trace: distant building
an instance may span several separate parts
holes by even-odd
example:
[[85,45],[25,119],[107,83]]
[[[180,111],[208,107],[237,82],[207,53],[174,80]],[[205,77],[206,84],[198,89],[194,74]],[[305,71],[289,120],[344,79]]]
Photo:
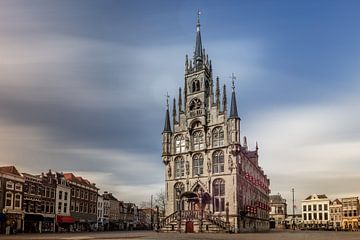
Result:
[[110,210],[110,200],[105,198],[103,198],[103,222],[104,230],[109,230],[109,226]]
[[359,198],[357,197],[350,197],[346,198],[342,198],[342,228],[345,230],[353,231],[354,230],[358,230],[359,206]]
[[44,193],[42,197],[43,212],[42,231],[43,232],[55,232],[55,212],[56,196],[57,180],[54,173],[52,173],[50,169],[47,173],[42,173],[40,177],[42,181],[42,184],[44,188]]
[[325,194],[314,194],[309,196],[304,200],[302,200],[302,214],[304,226],[305,228],[318,229],[324,228],[328,228],[329,222],[329,209],[330,201]]
[[23,195],[24,179],[22,175],[18,171],[15,166],[7,166],[3,167],[0,167],[0,224],[0,230],[2,233],[14,231],[22,231],[23,222],[24,216],[22,208],[23,206]]
[[98,195],[97,204],[97,227],[98,231],[103,231],[104,229],[104,199],[102,195]]
[[73,224],[75,223],[75,219],[70,215],[70,203],[71,188],[63,173],[56,173],[56,179],[57,183],[56,190],[56,204],[55,202],[56,210],[56,227],[57,231],[72,231],[73,229]]
[[156,213],[153,209],[149,208],[144,208],[142,209],[138,209],[139,217],[139,224],[138,228],[143,229],[151,229],[151,221],[152,217],[155,219],[154,224],[156,224]]
[[278,228],[284,228],[285,226],[285,220],[287,216],[287,206],[286,199],[282,198],[280,194],[276,194],[278,195],[270,195],[270,204],[269,202],[270,207],[270,211],[269,216],[270,214],[270,219],[273,219],[275,222],[275,227]]
[[44,206],[42,200],[44,193],[44,188],[42,183],[42,179],[37,175],[32,175],[28,173],[21,173],[24,177],[25,182],[24,183],[24,196],[23,200],[24,218],[24,232],[28,233],[33,232],[33,233],[42,232],[42,223],[44,220],[43,212],[44,214]]
[[112,193],[104,192],[103,197],[104,199],[109,201],[110,206],[109,213],[109,230],[119,230],[120,228],[120,217],[119,202],[117,198],[113,196],[113,194]]
[[338,199],[336,199],[330,203],[330,208],[329,206],[330,212],[330,224],[331,224],[333,229],[338,229],[339,231],[342,227],[342,202]]
[[71,173],[64,173],[64,177],[69,183],[71,188],[70,209],[71,216],[75,218],[75,225],[74,223],[75,230],[83,231],[87,231],[96,229],[97,221],[97,210],[96,212],[97,204],[98,188],[92,183],[86,179],[75,175]]

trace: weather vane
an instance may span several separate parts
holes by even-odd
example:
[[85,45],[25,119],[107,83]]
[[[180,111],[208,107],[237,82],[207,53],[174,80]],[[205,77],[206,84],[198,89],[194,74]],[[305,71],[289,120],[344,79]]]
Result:
[[232,79],[232,89],[234,92],[235,88],[235,83],[234,83],[236,79],[236,76],[234,74],[233,72],[230,78]]

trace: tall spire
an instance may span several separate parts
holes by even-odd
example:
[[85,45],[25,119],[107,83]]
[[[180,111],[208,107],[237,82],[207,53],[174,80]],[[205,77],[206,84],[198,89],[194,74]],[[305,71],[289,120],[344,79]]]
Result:
[[226,86],[224,83],[223,88],[223,112],[226,112],[227,108],[227,101],[226,90]]
[[217,77],[216,80],[216,94],[215,92],[216,96],[216,105],[219,112],[220,109],[220,90],[219,81],[219,77]]
[[235,91],[235,87],[234,80],[237,78],[233,75],[235,74],[232,74],[232,96],[231,101],[230,114],[230,118],[238,118],[237,106],[236,101]]
[[196,64],[197,65],[203,62],[203,51],[201,38],[200,27],[200,14],[201,14],[200,10],[198,10],[197,15],[197,19],[196,32],[197,30],[196,37],[196,42],[194,56],[194,61]]
[[179,88],[178,104],[178,106],[179,116],[182,111],[182,99],[181,88]]
[[166,95],[167,99],[167,105],[165,119],[164,128],[163,133],[170,133],[172,132],[170,122],[169,109],[169,105],[168,98],[169,100],[169,96],[168,94]]
[[174,96],[173,103],[173,124],[175,125],[177,123],[176,119],[177,115],[176,110],[176,100]]

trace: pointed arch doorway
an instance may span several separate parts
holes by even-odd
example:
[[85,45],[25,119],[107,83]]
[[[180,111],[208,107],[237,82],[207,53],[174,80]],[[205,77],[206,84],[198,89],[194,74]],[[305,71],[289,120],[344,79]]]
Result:
[[202,228],[203,212],[204,211],[206,206],[211,202],[211,198],[209,194],[205,192],[203,187],[199,184],[196,184],[192,189],[192,191],[188,191],[181,194],[180,198],[180,202],[185,202],[186,200],[186,206],[187,210],[183,210],[181,215],[184,220],[185,218],[185,231],[186,233],[190,233],[194,232],[194,220],[200,220],[200,232]]

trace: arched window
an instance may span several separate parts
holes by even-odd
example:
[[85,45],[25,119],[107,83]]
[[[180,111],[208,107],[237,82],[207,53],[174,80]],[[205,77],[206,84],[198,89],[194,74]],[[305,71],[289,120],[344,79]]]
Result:
[[5,207],[12,207],[13,205],[13,193],[11,192],[6,192],[5,201]]
[[198,150],[203,149],[204,145],[204,135],[202,131],[196,131],[195,133],[194,131],[193,138],[193,150]]
[[202,175],[203,173],[203,158],[202,154],[195,154],[193,157],[193,176]]
[[213,173],[220,173],[224,172],[224,155],[222,151],[216,151],[213,155]]
[[175,177],[178,178],[183,177],[185,176],[185,172],[184,159],[181,157],[177,157],[175,160],[175,168],[174,166],[175,172]]
[[176,211],[180,210],[181,207],[181,210],[184,210],[184,205],[185,204],[181,203],[181,195],[185,190],[185,185],[183,183],[179,182],[174,185],[174,191],[175,197],[174,195],[175,202],[174,200],[175,205],[174,207]]
[[212,141],[213,139],[212,143],[212,146],[215,147],[223,146],[224,144],[224,132],[222,128],[223,127],[218,127],[214,129],[212,133],[213,136]]
[[190,110],[193,110],[200,109],[202,104],[200,100],[197,98],[193,98],[195,99],[192,99],[189,105]]
[[225,211],[225,181],[222,179],[215,179],[213,183],[213,190],[214,208],[214,212],[220,212]]
[[175,138],[175,153],[180,153],[185,152],[185,139],[183,135],[177,135]]
[[200,91],[200,81],[196,79],[195,78],[192,82],[192,92],[195,92]]

